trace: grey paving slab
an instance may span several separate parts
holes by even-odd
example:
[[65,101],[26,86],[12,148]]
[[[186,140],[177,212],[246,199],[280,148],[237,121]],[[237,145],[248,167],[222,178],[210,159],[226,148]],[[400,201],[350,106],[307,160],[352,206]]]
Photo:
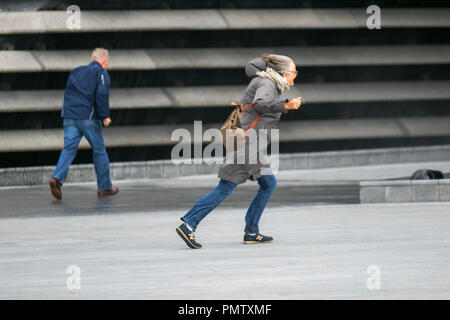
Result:
[[[186,210],[202,196],[212,190],[218,184],[217,172],[211,175],[177,178],[170,178],[178,167],[168,167],[149,172],[146,180],[135,180],[117,181],[114,165],[112,171],[113,183],[120,188],[119,195],[113,198],[97,199],[95,174],[91,176],[91,183],[70,183],[71,175],[74,171],[69,170],[69,177],[66,184],[62,187],[63,201],[57,201],[51,195],[47,180],[44,185],[28,187],[0,187],[0,200],[2,204],[0,211],[0,218],[9,217],[82,215],[89,214],[116,214],[125,212],[150,211],[162,211],[170,209],[179,209]],[[279,186],[273,194],[272,203],[278,205],[289,204],[300,205],[332,203],[359,203],[359,188],[357,182],[341,183],[337,181],[310,183],[303,181],[293,181],[280,177]],[[244,207],[249,205],[257,190],[258,184],[250,181],[239,187],[239,192],[234,193],[222,205],[227,208]],[[79,175],[81,171],[77,170],[75,174]],[[87,172],[93,168],[86,167]]]
[[[189,250],[174,232],[183,211],[161,211],[126,212],[117,215],[103,214],[76,216],[2,219],[0,226],[0,299],[186,299],[187,294],[191,299],[448,299],[450,295],[450,255],[448,250],[450,230],[448,203],[427,203],[423,204],[401,204],[288,207],[269,206],[262,217],[261,226],[265,233],[274,236],[274,242],[266,245],[245,246],[241,243],[244,224],[244,208],[219,208],[204,220],[197,230],[197,239],[205,246],[197,251]],[[80,268],[80,290],[68,289],[68,267],[74,265]],[[369,266],[375,266],[380,272],[380,288],[371,290],[367,287]],[[103,203],[101,207],[106,208],[109,204]]]

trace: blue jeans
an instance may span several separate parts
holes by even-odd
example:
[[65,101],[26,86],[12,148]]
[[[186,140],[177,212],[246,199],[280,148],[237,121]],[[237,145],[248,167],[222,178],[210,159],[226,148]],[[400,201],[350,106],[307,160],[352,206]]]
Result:
[[[181,218],[185,222],[194,230],[195,230],[200,222],[214,209],[233,192],[237,185],[231,182],[221,179],[217,187],[197,201],[187,214]],[[245,220],[246,224],[244,232],[252,234],[259,233],[259,229],[258,225],[263,212],[270,198],[272,193],[276,186],[276,180],[274,175],[264,175],[257,179],[259,186],[257,193],[246,213]]]
[[84,120],[64,119],[64,148],[61,153],[55,170],[51,178],[56,178],[63,184],[68,174],[68,170],[76,155],[79,143],[82,137],[85,136],[92,148],[93,152],[93,161],[95,166],[95,170],[97,178],[97,182],[98,190],[107,190],[112,189],[112,185],[110,177],[110,168],[109,159],[104,145],[101,120]]

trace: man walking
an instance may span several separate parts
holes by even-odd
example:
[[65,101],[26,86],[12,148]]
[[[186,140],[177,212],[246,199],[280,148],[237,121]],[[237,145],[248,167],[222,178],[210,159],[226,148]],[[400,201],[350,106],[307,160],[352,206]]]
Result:
[[110,78],[106,70],[108,65],[109,55],[107,49],[97,48],[92,52],[92,62],[88,65],[75,68],[69,75],[66,86],[61,116],[64,124],[64,147],[61,153],[55,170],[50,181],[51,194],[57,199],[62,199],[61,187],[66,179],[69,167],[76,156],[78,145],[84,135],[93,149],[93,160],[97,177],[98,197],[104,197],[117,194],[119,189],[111,185],[109,159],[104,144],[102,130],[102,125],[109,126],[111,122],[109,108],[109,96]]

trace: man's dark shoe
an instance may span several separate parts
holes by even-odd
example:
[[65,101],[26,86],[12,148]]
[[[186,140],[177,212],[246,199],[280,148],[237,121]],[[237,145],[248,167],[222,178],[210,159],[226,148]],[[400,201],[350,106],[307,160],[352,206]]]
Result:
[[199,249],[203,246],[201,244],[195,241],[195,232],[190,230],[186,225],[187,224],[183,223],[176,230],[176,231],[180,237],[184,240],[188,247],[192,248],[193,249]]
[[252,235],[245,234],[244,237],[244,244],[253,244],[260,243],[271,242],[273,239],[273,237],[265,236],[260,234]]
[[53,178],[49,181],[50,189],[52,194],[56,199],[60,200],[62,199],[62,195],[61,188],[62,184],[57,178]]
[[97,193],[99,198],[101,198],[109,196],[116,195],[119,191],[120,190],[116,187],[112,188],[114,189],[104,190],[98,190]]

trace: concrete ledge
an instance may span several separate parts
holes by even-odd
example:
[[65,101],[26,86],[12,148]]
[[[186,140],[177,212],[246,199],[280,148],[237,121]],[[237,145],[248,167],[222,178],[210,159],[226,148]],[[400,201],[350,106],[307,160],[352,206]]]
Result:
[[450,179],[440,179],[438,180],[409,180],[387,181],[372,181],[360,182],[360,199],[361,203],[389,203],[412,202],[423,202],[446,201],[450,201]]
[[[48,111],[60,111],[63,102],[64,90],[18,90],[16,91],[0,91],[0,112],[25,112]],[[156,88],[149,87],[145,88],[119,88],[111,89],[110,94],[110,109],[127,109],[150,108],[158,108],[173,107],[173,103],[162,88]]]
[[42,67],[29,51],[0,51],[0,72],[38,72],[42,71]]
[[[292,170],[358,166],[409,162],[404,158],[412,158],[414,162],[447,161],[450,150],[450,144],[441,146],[397,148],[343,151],[303,153],[280,154],[280,170]],[[216,174],[220,165],[196,164],[175,164],[170,160],[111,163],[111,176],[114,181],[121,180],[159,178],[164,178],[208,174]],[[393,201],[397,199],[396,193],[400,193],[406,202],[415,199],[420,202],[423,197],[422,188],[429,188],[432,183],[427,181],[424,185],[413,186],[409,181],[381,181],[361,182],[361,199],[365,202],[385,202],[386,196],[385,188],[389,187],[388,199]],[[0,169],[0,186],[38,185],[48,183],[55,166],[44,166],[42,167],[12,168]],[[92,164],[85,165],[74,165],[70,167],[67,182],[91,182],[96,181],[95,173]],[[440,184],[439,198],[443,201],[450,201],[450,184]]]
[[1,17],[0,22],[0,34],[41,33],[48,33],[52,32],[59,33],[102,32],[135,31],[180,30],[204,30],[227,29],[227,24],[217,10],[113,10],[109,11],[81,11],[81,29],[69,29],[66,24],[67,16],[66,11],[11,12],[6,12],[0,13]]
[[[290,56],[296,61],[297,65],[302,67],[321,66],[348,66],[371,65],[440,64],[450,63],[450,45],[388,45],[386,46],[346,46],[290,47],[226,48],[172,49],[140,49],[110,50],[110,57],[109,70],[134,70],[204,68],[242,68],[250,59],[268,52],[274,52]],[[73,50],[19,51],[0,51],[0,72],[12,72],[69,71],[78,66],[86,64],[90,61],[91,50]]]
[[[79,51],[75,50],[61,50],[59,51],[31,51],[32,53],[42,66],[42,71],[69,71],[78,66],[87,64],[90,62],[91,50],[83,50]],[[111,56],[111,70],[142,70],[155,69],[155,66],[150,56],[146,52],[145,50],[131,49],[126,50],[112,50],[110,54]]]
[[[278,29],[345,29],[366,28],[366,20],[368,16],[365,8],[351,8],[347,9],[220,9],[162,10],[81,11],[81,28],[71,30],[66,26],[67,15],[66,11],[10,12],[0,12],[0,34],[41,33],[57,32],[61,33],[137,31],[170,30],[215,30],[238,29],[263,29],[267,28]],[[446,8],[404,8],[400,9],[388,8],[382,8],[382,28],[441,27],[450,27],[450,10]]]
[[[404,138],[435,136],[450,136],[450,117],[425,117],[421,118],[384,118],[362,119],[324,120],[290,121],[281,122],[279,126],[280,130],[280,142],[300,141],[313,141],[343,139],[384,138],[406,137]],[[177,129],[187,129],[193,138],[194,126],[192,122],[188,124],[133,126],[121,126],[104,128],[103,133],[106,147],[157,146],[167,146],[174,145],[179,142],[171,140],[172,133]],[[13,152],[59,150],[63,148],[63,129],[34,129],[30,130],[4,130],[0,136],[0,152]],[[202,124],[203,133],[208,129],[212,128],[219,129],[222,124],[216,123]],[[79,147],[83,149],[90,148],[87,140],[83,137]],[[398,155],[406,161],[412,161],[409,155]],[[345,163],[347,159],[343,158],[329,162],[337,161]],[[308,159],[309,162],[315,162],[315,159]],[[370,157],[370,153],[363,155]]]
[[[374,82],[298,84],[282,95],[283,98],[291,98],[301,96],[304,104],[324,103],[363,102],[387,101],[444,100],[450,99],[450,81],[406,81],[402,82]],[[229,102],[239,100],[246,86],[192,86],[190,87],[160,87],[132,88],[112,88],[110,95],[110,108],[115,109],[146,108],[161,108],[220,107],[229,106]],[[64,90],[19,90],[15,91],[0,91],[0,112],[18,112],[57,111],[61,109],[64,94]]]

